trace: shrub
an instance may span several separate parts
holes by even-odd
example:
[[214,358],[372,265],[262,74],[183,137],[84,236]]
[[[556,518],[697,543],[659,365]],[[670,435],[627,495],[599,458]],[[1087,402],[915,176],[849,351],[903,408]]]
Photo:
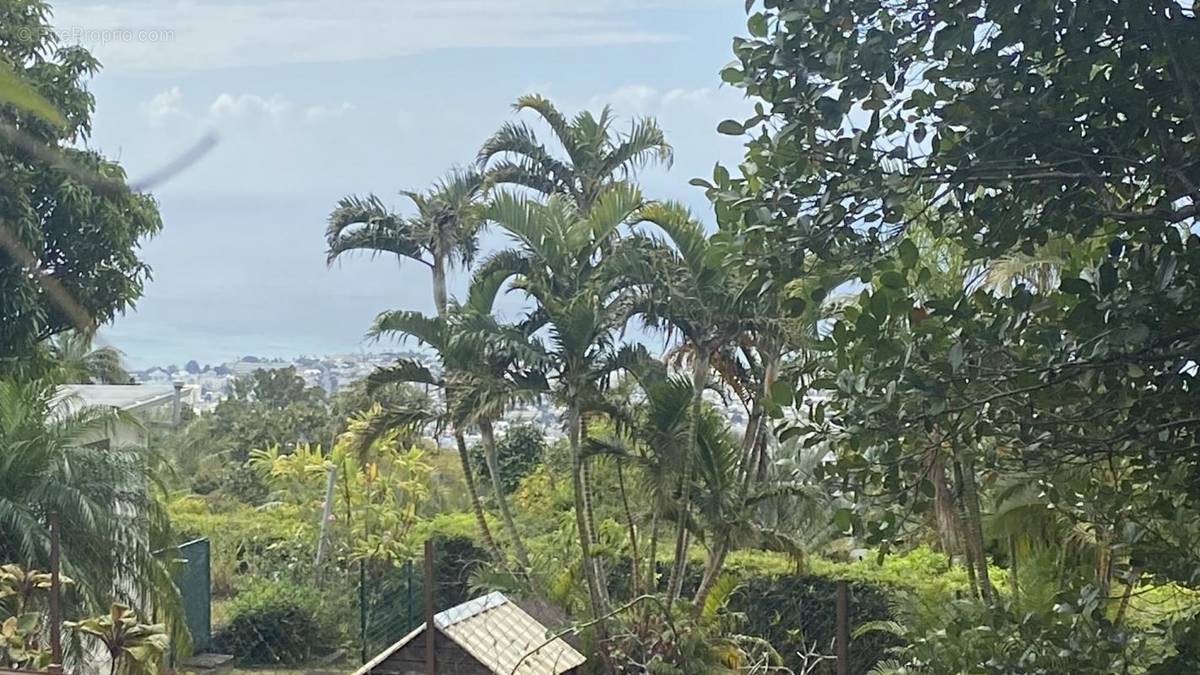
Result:
[[[511,427],[496,443],[496,454],[502,488],[507,495],[516,490],[523,478],[533,472],[541,462],[546,452],[546,445],[543,432],[534,425],[526,424]],[[471,450],[473,470],[483,484],[490,486],[490,476],[482,446],[476,445]]]
[[243,591],[230,603],[228,623],[218,631],[214,641],[220,651],[233,655],[243,664],[251,665],[268,664],[300,664],[336,649],[339,645],[339,636],[333,622],[326,613],[319,593],[313,588],[292,583],[272,582],[257,582]]

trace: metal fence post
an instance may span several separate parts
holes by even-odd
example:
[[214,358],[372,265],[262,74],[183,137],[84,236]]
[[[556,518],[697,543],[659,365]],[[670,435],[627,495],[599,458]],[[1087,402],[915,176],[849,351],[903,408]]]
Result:
[[368,646],[367,642],[368,620],[368,610],[366,602],[366,584],[365,565],[364,561],[360,559],[359,564],[359,595],[360,617],[360,655],[361,663],[364,664],[368,661]]
[[437,675],[436,656],[436,638],[437,628],[435,624],[433,577],[433,567],[434,545],[432,539],[427,539],[425,543],[424,558],[424,593],[425,615],[425,663],[426,675]]
[[63,657],[61,639],[62,619],[60,601],[61,586],[60,577],[60,520],[57,512],[51,512],[49,516],[51,589],[49,601],[49,638],[51,650],[51,663],[49,668],[50,672],[58,673],[62,672]]
[[837,675],[849,675],[849,641],[850,637],[848,609],[848,590],[846,581],[837,581],[836,586],[836,635]]

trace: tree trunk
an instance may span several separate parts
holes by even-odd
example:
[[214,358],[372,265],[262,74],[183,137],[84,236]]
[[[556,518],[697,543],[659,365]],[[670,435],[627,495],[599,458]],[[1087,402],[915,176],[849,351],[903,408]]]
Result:
[[635,597],[639,595],[639,583],[640,573],[639,548],[636,527],[628,499],[623,472],[623,467],[618,459],[617,468],[618,485],[624,512],[627,522],[631,553],[631,572],[629,576],[631,587],[631,595]]
[[[599,545],[596,524],[594,505],[594,489],[590,459],[582,458],[582,471],[583,495],[585,506],[585,514],[589,527],[590,543],[593,549]],[[592,560],[596,575],[598,590],[604,607],[608,608],[611,604],[608,589],[606,571],[604,567],[604,562],[601,558],[593,556]],[[581,452],[588,439],[587,428],[581,416],[579,430]]]
[[673,602],[681,596],[684,577],[686,573],[688,540],[688,524],[691,508],[692,463],[698,447],[700,428],[700,418],[703,408],[703,394],[706,386],[709,366],[707,351],[698,345],[694,354],[692,378],[692,397],[690,409],[688,445],[682,461],[680,481],[679,515],[677,525],[675,556],[668,586],[668,603]]
[[749,489],[757,474],[756,467],[759,457],[759,442],[763,434],[765,411],[763,401],[769,394],[774,382],[777,365],[773,349],[763,348],[764,366],[763,379],[760,389],[752,403],[751,410],[743,440],[743,455],[742,464],[739,468],[739,475],[744,494],[748,494]]
[[657,551],[659,535],[659,508],[654,508],[652,513],[650,537],[648,549],[647,579],[645,585],[647,592],[654,593],[658,593],[657,568]]
[[568,437],[571,455],[575,514],[581,553],[581,565],[588,588],[594,618],[598,619],[608,611],[600,590],[597,567],[595,566],[591,551],[592,545],[592,524],[589,520],[585,494],[585,471],[580,444],[581,422],[579,411],[570,411],[570,416]]
[[961,464],[954,458],[953,467],[955,482],[958,487],[958,507],[956,511],[959,523],[959,531],[963,537],[963,551],[968,577],[973,599],[978,599],[982,597],[977,576],[976,554],[969,535],[970,529],[968,525],[969,520],[965,503],[962,497],[963,473]]
[[1019,565],[1016,535],[1009,534],[1008,539],[1009,570],[1012,593],[1013,604],[1019,607],[1020,594]]
[[432,266],[432,277],[433,295],[436,311],[439,317],[443,317],[446,313],[447,305],[446,275],[445,262],[441,256],[435,256]]
[[1135,566],[1131,568],[1129,577],[1114,619],[1114,626],[1119,627],[1122,622],[1128,608],[1133,591],[1141,576],[1141,569]]
[[504,491],[499,468],[493,427],[490,420],[485,419],[478,422],[485,453],[485,457],[495,495],[505,529],[512,542],[518,562],[522,566],[525,576],[529,573],[531,566],[529,556],[509,507],[507,497]]
[[993,603],[993,595],[988,572],[982,532],[980,501],[974,470],[973,463],[969,460],[962,464],[961,478],[962,496],[967,517],[967,532],[971,545],[974,549],[976,570],[982,599],[989,605]]
[[944,457],[940,448],[934,447],[929,472],[934,488],[934,516],[936,532],[943,552],[952,557],[963,552],[963,539],[961,529],[960,509],[956,506],[953,492],[947,481]]
[[708,558],[702,579],[693,598],[693,611],[697,616],[701,612],[707,599],[721,572],[729,549],[729,537],[723,533],[718,535],[718,540],[714,543],[714,547]]
[[454,436],[456,443],[467,489],[478,528],[485,547],[491,554],[496,562],[501,563],[504,559],[503,554],[496,543],[485,518],[485,514],[475,480],[467,447],[462,432],[456,430]]

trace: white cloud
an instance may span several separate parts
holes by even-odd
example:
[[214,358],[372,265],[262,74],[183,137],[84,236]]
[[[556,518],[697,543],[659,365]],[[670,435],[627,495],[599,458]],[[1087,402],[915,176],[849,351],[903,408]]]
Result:
[[[239,5],[220,0],[86,0],[55,5],[55,25],[67,42],[79,42],[92,49],[108,68],[150,70],[179,69],[189,70],[288,63],[337,62],[385,58],[444,48],[589,46],[663,42],[680,38],[643,18],[638,3],[614,0],[448,0],[432,3],[425,0],[343,0],[334,3],[315,0],[267,0]],[[685,0],[666,0],[686,7]]]
[[173,118],[187,115],[183,109],[183,94],[180,86],[174,86],[169,89],[157,94],[142,105],[143,112],[148,116],[153,124],[162,124]]
[[227,119],[249,120],[264,119],[275,121],[280,121],[289,114],[293,107],[293,103],[278,95],[264,97],[254,94],[241,94],[221,93],[212,103],[209,107],[209,116],[216,120]]

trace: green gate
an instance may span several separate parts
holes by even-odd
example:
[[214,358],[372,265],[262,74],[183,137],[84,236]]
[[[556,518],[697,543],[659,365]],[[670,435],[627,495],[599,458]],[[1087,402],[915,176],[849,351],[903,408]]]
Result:
[[180,545],[177,550],[179,564],[176,573],[176,583],[180,591],[186,625],[191,633],[194,654],[206,653],[211,644],[211,594],[210,571],[210,544],[208,538],[200,538]]

